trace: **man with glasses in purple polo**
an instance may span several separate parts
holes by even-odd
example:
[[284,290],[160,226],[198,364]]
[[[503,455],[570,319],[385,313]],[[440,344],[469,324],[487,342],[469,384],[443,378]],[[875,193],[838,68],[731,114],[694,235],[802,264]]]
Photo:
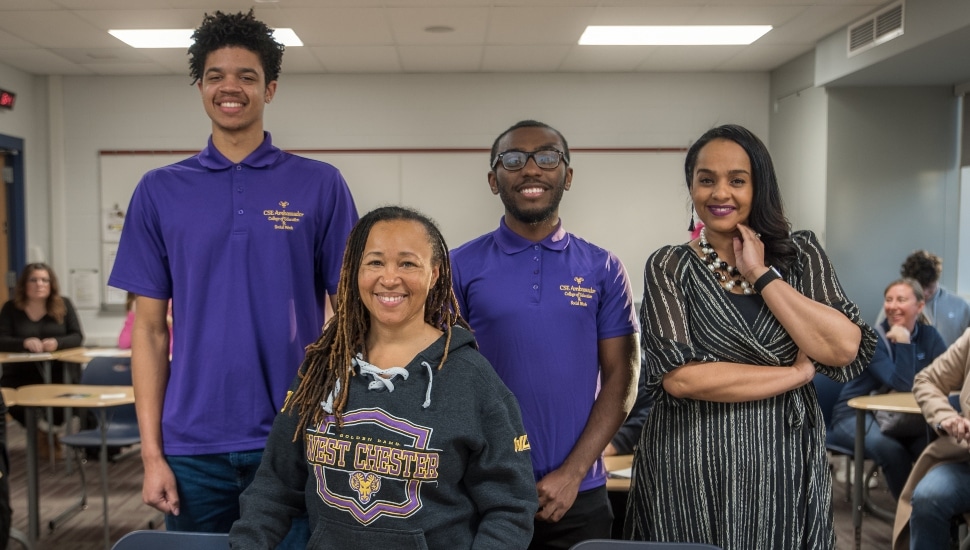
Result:
[[558,213],[559,203],[573,180],[568,146],[562,134],[545,123],[523,120],[499,135],[492,147],[488,185],[504,204],[505,212],[498,229],[452,250],[453,282],[462,313],[475,333],[482,352],[519,401],[529,441],[540,506],[530,549],[567,548],[584,539],[610,537],[613,517],[605,486],[607,475],[601,453],[628,414],[634,398],[639,361],[638,329],[630,281],[618,257],[564,230]]

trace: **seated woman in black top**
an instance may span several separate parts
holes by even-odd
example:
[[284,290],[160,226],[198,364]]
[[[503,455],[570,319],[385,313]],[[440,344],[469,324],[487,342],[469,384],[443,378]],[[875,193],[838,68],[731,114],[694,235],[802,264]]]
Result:
[[[14,298],[5,303],[0,311],[0,351],[40,353],[80,346],[84,339],[76,312],[68,299],[60,295],[58,281],[52,269],[44,263],[33,263],[26,266],[18,279],[14,291]],[[44,383],[41,363],[5,363],[0,380],[0,386],[15,388],[25,385]],[[63,383],[63,365],[55,364],[52,369],[52,383]],[[10,413],[19,423],[24,424],[24,413],[20,407],[10,407]],[[55,423],[60,424],[63,411],[55,408]]]

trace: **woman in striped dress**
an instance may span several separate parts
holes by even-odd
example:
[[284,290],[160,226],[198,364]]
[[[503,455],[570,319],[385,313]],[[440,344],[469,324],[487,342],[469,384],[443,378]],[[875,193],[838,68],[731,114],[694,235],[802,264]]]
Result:
[[844,294],[829,260],[811,231],[792,232],[784,213],[771,159],[763,143],[745,128],[731,125],[711,129],[689,149],[684,167],[694,209],[705,226],[699,237],[685,244],[660,248],[647,260],[641,319],[648,389],[656,399],[637,448],[625,527],[629,539],[704,542],[729,550],[784,549],[834,549],[830,475],[826,458],[824,424],[811,380],[817,371],[842,382],[859,374],[872,357],[876,333],[861,320],[858,309]]

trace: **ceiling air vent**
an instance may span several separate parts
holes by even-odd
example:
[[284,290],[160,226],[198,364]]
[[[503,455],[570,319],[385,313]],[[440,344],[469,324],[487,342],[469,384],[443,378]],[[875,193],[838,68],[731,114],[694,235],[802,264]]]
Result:
[[903,34],[904,12],[904,2],[897,2],[848,27],[848,56],[850,57],[875,46],[886,42]]

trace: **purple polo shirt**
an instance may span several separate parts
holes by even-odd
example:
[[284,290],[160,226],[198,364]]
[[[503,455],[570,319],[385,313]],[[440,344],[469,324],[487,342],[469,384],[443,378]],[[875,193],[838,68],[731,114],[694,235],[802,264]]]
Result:
[[[638,332],[631,285],[623,265],[614,254],[565,231],[561,225],[543,241],[535,243],[513,233],[501,219],[499,229],[452,250],[453,283],[463,315],[472,328],[483,353],[518,400],[531,447],[534,473],[537,481],[561,465],[578,440],[586,424],[599,388],[598,341]],[[580,486],[581,491],[605,485],[606,473],[602,458],[595,463]]]
[[238,165],[229,161],[211,144],[195,157],[146,173],[133,193],[109,285],[152,298],[173,300],[173,351],[163,411],[162,430],[165,454],[192,455],[262,449],[276,414],[304,356],[304,347],[318,337],[322,326],[325,295],[336,293],[345,242],[358,216],[351,194],[339,171],[328,164],[292,155],[272,146],[268,132],[262,144]]

